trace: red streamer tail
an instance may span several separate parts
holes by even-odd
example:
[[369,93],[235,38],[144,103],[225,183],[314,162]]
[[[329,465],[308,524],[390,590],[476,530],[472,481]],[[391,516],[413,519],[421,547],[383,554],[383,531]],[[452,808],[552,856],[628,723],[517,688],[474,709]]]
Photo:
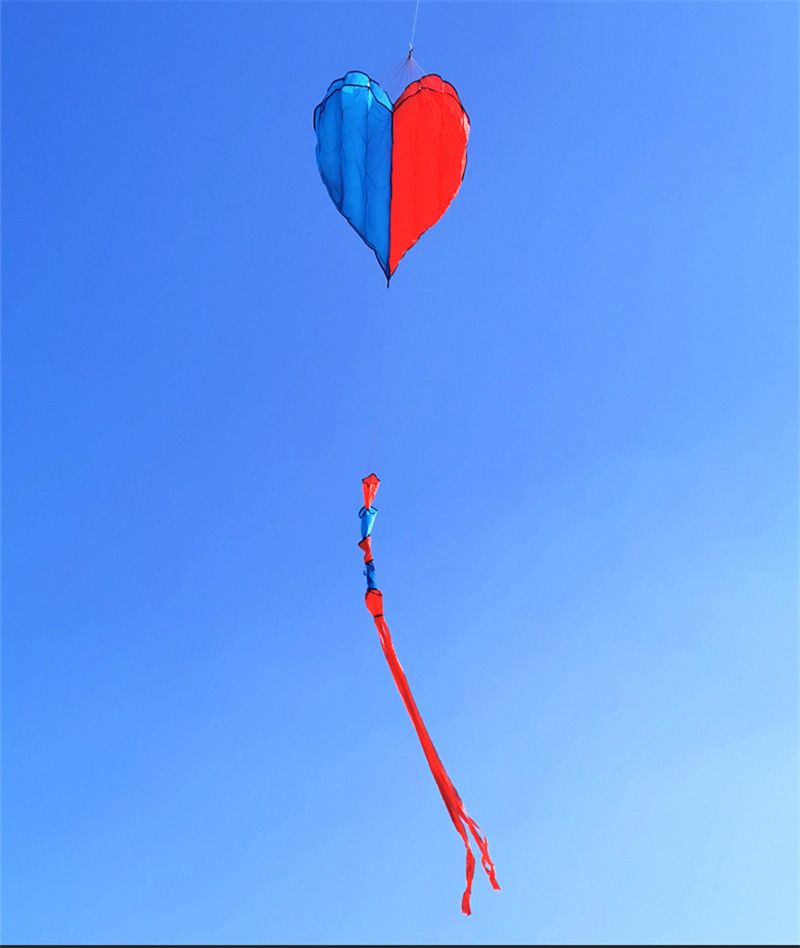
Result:
[[358,545],[363,552],[367,585],[365,603],[374,620],[384,654],[394,680],[416,732],[432,774],[451,819],[465,846],[466,854],[466,886],[462,897],[461,908],[464,914],[471,915],[470,901],[475,868],[475,858],[470,844],[469,833],[473,836],[481,855],[481,864],[495,890],[500,889],[488,848],[488,842],[479,827],[467,813],[456,789],[449,777],[431,739],[415,701],[405,674],[395,651],[390,632],[383,615],[383,596],[375,581],[375,566],[372,553],[371,534],[377,511],[372,505],[380,484],[379,478],[374,473],[362,479],[364,505],[359,512],[362,538]]
[[466,886],[462,897],[461,910],[466,916],[471,914],[470,900],[475,867],[475,858],[471,848],[467,828],[471,833],[480,851],[482,866],[495,890],[501,889],[496,878],[494,866],[488,851],[488,842],[477,824],[467,813],[460,797],[444,767],[427,730],[412,693],[404,671],[395,651],[389,629],[382,615],[373,615],[383,651],[395,682],[414,727],[433,776],[455,828],[461,837],[466,849]]

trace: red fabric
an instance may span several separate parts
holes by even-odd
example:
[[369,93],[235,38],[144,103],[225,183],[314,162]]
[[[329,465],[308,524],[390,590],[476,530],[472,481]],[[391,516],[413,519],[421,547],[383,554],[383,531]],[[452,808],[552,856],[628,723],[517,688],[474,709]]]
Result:
[[362,488],[364,503],[364,507],[368,509],[371,507],[380,484],[379,478],[373,473],[362,479]]
[[371,537],[366,537],[359,542],[358,546],[364,553],[364,562],[366,563],[373,559],[371,548]]
[[377,619],[383,615],[383,603],[381,590],[375,589],[368,589],[365,598],[366,605],[373,617]]
[[444,768],[418,709],[403,669],[396,654],[389,629],[382,615],[382,594],[376,590],[371,590],[366,594],[367,606],[373,616],[383,651],[395,682],[415,729],[431,771],[452,821],[466,848],[466,886],[462,897],[461,910],[466,916],[471,914],[470,900],[474,875],[475,861],[470,844],[467,829],[471,832],[480,851],[482,865],[488,876],[493,888],[499,890],[494,867],[488,851],[488,842],[479,827],[466,812],[462,800]]
[[402,257],[424,232],[435,224],[444,213],[459,189],[466,166],[466,149],[469,132],[469,121],[454,87],[434,74],[409,84],[395,104],[393,112],[389,272],[393,273]]

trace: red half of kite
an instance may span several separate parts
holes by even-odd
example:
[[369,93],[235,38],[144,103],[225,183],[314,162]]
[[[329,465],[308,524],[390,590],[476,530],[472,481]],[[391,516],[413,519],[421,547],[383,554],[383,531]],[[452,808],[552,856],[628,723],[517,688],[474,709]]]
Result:
[[361,527],[361,539],[358,545],[364,554],[365,574],[367,582],[366,605],[373,618],[382,648],[394,680],[416,732],[432,774],[451,819],[466,848],[466,885],[461,904],[462,913],[471,914],[470,900],[475,866],[475,860],[470,843],[470,834],[479,849],[482,865],[494,890],[500,888],[496,878],[494,866],[489,854],[488,842],[479,827],[469,815],[436,750],[415,701],[405,674],[396,653],[388,625],[385,620],[382,594],[375,581],[375,568],[371,544],[371,536],[377,513],[373,503],[380,483],[379,478],[373,473],[362,480],[363,504],[359,512]]

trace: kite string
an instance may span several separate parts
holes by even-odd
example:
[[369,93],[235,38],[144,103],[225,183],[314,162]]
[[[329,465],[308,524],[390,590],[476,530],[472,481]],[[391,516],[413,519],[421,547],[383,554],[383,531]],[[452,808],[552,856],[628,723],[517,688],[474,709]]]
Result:
[[371,351],[367,354],[371,357],[373,381],[371,385],[371,400],[372,412],[370,437],[368,457],[369,467],[372,471],[378,466],[377,457],[382,448],[380,437],[381,422],[386,410],[387,385],[384,380],[385,364],[385,337],[387,330],[385,323],[387,318],[384,313],[378,312],[374,318],[374,330],[371,336]]
[[416,0],[415,10],[412,27],[411,38],[409,44],[409,58],[411,58],[411,54],[413,53],[415,38],[420,0]]

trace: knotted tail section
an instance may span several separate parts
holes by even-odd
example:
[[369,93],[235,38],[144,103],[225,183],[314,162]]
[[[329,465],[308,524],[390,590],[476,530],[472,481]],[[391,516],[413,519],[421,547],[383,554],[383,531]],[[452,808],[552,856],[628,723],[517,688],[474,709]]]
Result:
[[470,900],[475,867],[475,859],[470,844],[469,833],[471,833],[481,854],[481,863],[494,890],[500,889],[488,848],[488,842],[477,824],[467,813],[456,789],[449,777],[431,739],[415,701],[404,671],[396,653],[388,626],[383,615],[383,597],[375,582],[375,570],[370,538],[378,510],[372,505],[380,483],[374,472],[362,480],[364,505],[359,512],[362,538],[358,545],[364,554],[364,574],[367,580],[366,605],[373,618],[384,654],[397,687],[416,732],[432,774],[451,819],[465,846],[466,852],[466,887],[462,897],[461,909],[465,915],[471,914]]

